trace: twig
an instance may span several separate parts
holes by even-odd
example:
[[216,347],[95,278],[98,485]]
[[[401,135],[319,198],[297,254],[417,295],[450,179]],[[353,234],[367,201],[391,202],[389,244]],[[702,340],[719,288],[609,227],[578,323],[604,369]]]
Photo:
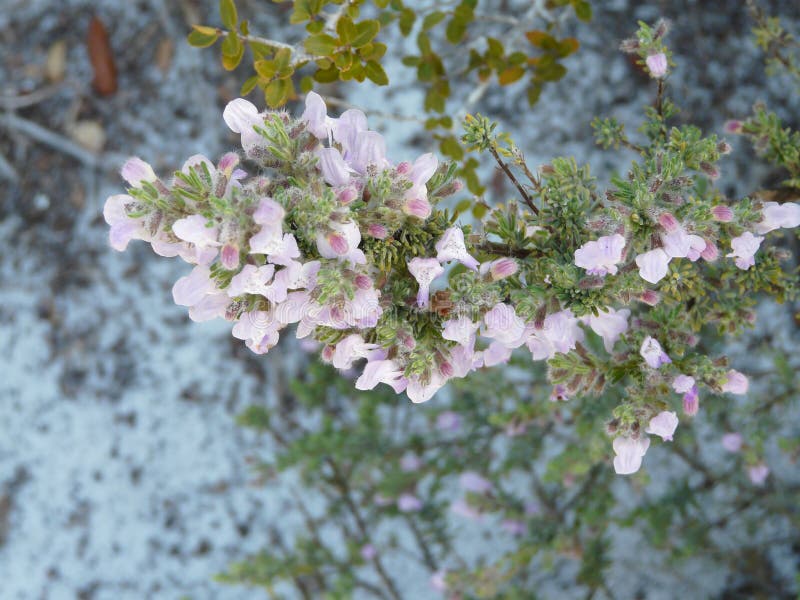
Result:
[[663,105],[664,85],[664,81],[662,78],[658,78],[657,88],[656,107],[657,114],[658,114],[663,125],[664,116],[663,113]]
[[5,94],[0,95],[0,108],[7,111],[11,111],[32,106],[54,95],[59,91],[61,84],[58,83],[40,88],[28,94],[13,95]]
[[539,215],[539,210],[535,205],[530,195],[526,191],[499,155],[496,150],[491,144],[487,147],[494,158],[506,175],[516,187],[522,197],[524,202],[532,211],[535,215]]
[[13,166],[7,160],[0,152],[0,176],[14,183],[15,183],[19,180],[19,176]]
[[101,161],[95,154],[85,149],[62,135],[55,133],[36,123],[12,114],[8,114],[0,119],[0,126],[23,133],[37,141],[74,158],[85,165],[94,168],[101,166]]

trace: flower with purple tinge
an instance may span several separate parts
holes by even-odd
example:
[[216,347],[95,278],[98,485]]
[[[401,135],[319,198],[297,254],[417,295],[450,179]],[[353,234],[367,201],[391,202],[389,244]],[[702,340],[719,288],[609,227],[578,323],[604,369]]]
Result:
[[611,353],[616,342],[628,329],[628,318],[630,315],[630,309],[624,309],[616,310],[610,307],[605,310],[599,311],[597,316],[590,315],[581,319],[590,326],[593,331],[603,339],[604,346],[607,352]]
[[327,108],[324,101],[320,95],[315,92],[311,91],[306,95],[305,104],[305,109],[300,119],[305,123],[307,128],[310,133],[319,139],[329,139],[334,126],[335,120],[327,116]]
[[172,230],[176,237],[186,242],[191,243],[200,248],[218,247],[222,245],[217,239],[219,230],[216,226],[208,227],[208,220],[203,215],[192,215],[175,221],[172,226]]
[[244,340],[248,348],[256,354],[265,354],[279,342],[279,332],[283,325],[275,317],[272,311],[253,311],[243,313],[233,328],[232,333],[233,337]]
[[441,592],[445,592],[447,589],[447,585],[446,581],[447,571],[443,570],[438,570],[431,575],[430,582],[430,586],[435,590]]
[[482,353],[483,366],[490,367],[507,363],[511,357],[513,349],[498,341],[493,341]]
[[640,350],[640,354],[651,368],[658,368],[665,364],[673,362],[663,350],[659,342],[650,336],[647,336],[642,343]]
[[500,524],[501,528],[513,536],[519,536],[524,534],[527,530],[527,526],[523,521],[511,519],[504,519]]
[[682,402],[684,414],[688,416],[693,416],[697,414],[699,410],[699,394],[698,387],[695,385],[688,391],[683,396]]
[[377,556],[377,552],[375,548],[372,544],[366,544],[360,548],[360,555],[364,561],[371,561]]
[[230,283],[226,289],[226,293],[232,298],[246,294],[259,294],[263,295],[264,290],[272,279],[275,270],[275,266],[270,264],[261,266],[251,265],[249,264],[244,266],[242,270],[231,279]]
[[319,167],[325,181],[332,186],[337,187],[341,187],[347,185],[350,181],[350,170],[337,148],[319,148],[317,154],[319,161]]
[[332,128],[333,139],[341,145],[345,160],[350,161],[356,147],[359,133],[367,131],[367,119],[364,113],[357,109],[348,109],[337,119],[333,121]]
[[760,487],[764,485],[771,470],[763,463],[758,463],[760,464],[749,466],[747,470],[748,477],[753,484]]
[[713,219],[719,222],[730,222],[733,220],[734,216],[733,210],[728,206],[724,205],[716,205],[711,208],[711,212]]
[[566,309],[545,317],[542,328],[538,329],[534,326],[530,326],[525,330],[529,335],[526,342],[534,360],[542,360],[551,358],[558,353],[566,353],[575,348],[577,343],[584,340],[584,332],[579,325],[579,319],[575,317],[570,309]]
[[668,233],[677,231],[680,227],[680,224],[676,218],[672,214],[668,212],[663,212],[659,217],[658,221],[660,226]]
[[447,378],[440,373],[434,371],[426,382],[417,377],[413,377],[409,379],[405,390],[410,400],[414,403],[421,403],[426,402],[432,398],[447,382]]
[[688,258],[693,261],[697,260],[704,249],[706,244],[705,240],[701,237],[697,235],[687,233],[683,227],[679,225],[671,233],[662,233],[660,237],[663,245],[663,250],[669,258]]
[[721,442],[723,447],[726,451],[733,453],[737,453],[741,450],[743,443],[743,438],[741,434],[736,432],[723,434]]
[[379,349],[378,345],[365,342],[362,336],[358,334],[350,334],[337,343],[331,361],[334,367],[340,369],[348,369],[353,366],[353,362],[361,358],[369,358],[375,351]]
[[715,243],[706,239],[706,244],[704,250],[700,253],[700,257],[709,262],[712,262],[717,260],[719,256],[719,251]]
[[133,198],[125,194],[111,196],[106,200],[103,211],[104,219],[110,227],[109,240],[111,247],[118,251],[124,251],[131,239],[138,239],[150,242],[151,236],[146,227],[144,218],[132,218],[127,215],[125,206],[136,203]]
[[223,118],[228,127],[234,132],[241,134],[241,140],[242,146],[246,151],[250,151],[260,142],[262,138],[253,128],[255,126],[263,126],[264,122],[255,105],[244,99],[238,98],[228,103],[223,112]]
[[419,290],[417,296],[417,306],[424,307],[428,305],[430,292],[430,284],[440,275],[445,271],[437,259],[433,258],[427,258],[415,257],[407,263],[410,274],[415,278],[419,285]]
[[397,500],[397,507],[402,512],[417,512],[421,510],[423,506],[422,501],[414,495],[409,493],[402,493]]
[[400,467],[401,471],[406,472],[414,472],[418,470],[422,465],[422,461],[418,455],[414,454],[406,454],[401,458],[400,463]]
[[587,242],[574,252],[574,261],[576,266],[586,269],[589,274],[601,276],[609,274],[615,275],[618,271],[617,265],[622,259],[622,253],[626,243],[624,237],[618,233],[610,236],[603,236],[594,241]]
[[638,471],[641,466],[643,458],[650,444],[650,439],[646,437],[636,439],[625,437],[616,437],[613,442],[613,448],[616,455],[613,462],[615,473],[625,475],[632,474]]
[[648,55],[645,61],[648,69],[652,77],[658,79],[665,77],[668,69],[668,64],[666,56],[662,51],[658,53]]
[[459,484],[465,491],[481,494],[489,493],[493,488],[492,483],[474,471],[466,471],[459,476]]
[[672,441],[674,433],[679,423],[679,420],[676,413],[671,411],[663,411],[651,418],[646,429],[646,433],[660,436],[663,441]]
[[379,224],[370,224],[367,229],[367,233],[372,237],[378,239],[384,239],[388,236],[388,232],[387,228],[383,225]]
[[432,212],[432,208],[427,198],[421,197],[413,197],[408,199],[407,199],[403,207],[403,211],[407,214],[424,220],[430,216]]
[[764,234],[780,228],[794,228],[800,226],[800,204],[789,202],[781,204],[774,202],[765,202],[762,211],[762,220],[754,225],[755,233]]
[[646,290],[637,298],[642,302],[650,306],[656,306],[660,301],[660,297],[658,293],[652,290]]
[[741,235],[732,239],[731,244],[733,252],[726,255],[728,257],[734,257],[736,266],[741,269],[747,270],[755,264],[754,256],[764,238],[760,236],[755,236],[750,232],[746,232]]
[[452,411],[444,411],[437,416],[436,421],[436,428],[441,431],[449,431],[454,432],[460,429],[461,423],[461,417],[456,413]]
[[742,395],[747,393],[749,385],[748,378],[743,374],[735,370],[729,370],[727,373],[726,378],[722,384],[722,391],[734,394]]
[[394,501],[392,498],[379,493],[374,496],[373,500],[376,505],[383,507],[388,506],[394,503]]
[[463,499],[458,499],[451,503],[450,509],[453,513],[471,520],[483,520],[483,514],[476,508],[471,505]]
[[348,164],[358,173],[364,176],[367,172],[367,167],[371,165],[381,170],[387,166],[386,153],[386,144],[382,135],[373,131],[362,131],[357,134],[355,146],[353,149],[352,157],[348,157]]
[[380,383],[384,383],[391,385],[403,376],[403,371],[395,361],[391,360],[370,360],[365,366],[361,376],[356,380],[355,387],[360,390],[369,390],[373,389]]
[[508,304],[502,303],[498,303],[490,310],[484,314],[484,336],[493,339],[507,348],[515,348],[521,346],[525,341],[525,324],[523,320],[516,315],[515,308]]
[[684,393],[688,392],[695,386],[696,382],[694,378],[686,375],[681,374],[676,376],[671,384],[674,391],[678,393]]
[[323,258],[336,258],[349,261],[353,265],[366,263],[366,257],[359,247],[361,240],[361,234],[358,225],[355,221],[349,221],[345,223],[330,223],[331,230],[326,233],[321,232],[317,234],[316,242],[318,251]]
[[639,268],[639,274],[644,280],[654,284],[661,280],[667,275],[670,258],[663,249],[658,248],[636,256],[635,262]]
[[138,157],[130,157],[124,164],[120,173],[124,180],[133,187],[140,187],[143,182],[151,183],[157,181],[158,178],[150,165]]
[[228,243],[223,246],[220,252],[220,262],[226,270],[234,270],[239,266],[240,258],[240,252],[238,246],[234,244]]
[[464,316],[444,321],[442,334],[442,338],[451,341],[455,342],[462,346],[473,346],[475,339],[475,334],[479,324],[471,322],[471,318]]
[[230,305],[230,299],[224,292],[218,291],[207,295],[196,304],[188,308],[188,315],[191,320],[197,322],[202,322],[212,320],[218,318],[227,318],[227,312]]
[[190,307],[199,303],[204,297],[217,291],[216,285],[214,281],[210,276],[210,269],[206,266],[198,265],[193,269],[189,275],[179,278],[173,286],[172,291],[174,302],[179,305]]
[[556,384],[553,388],[549,397],[550,402],[565,401],[569,400],[566,386],[562,384]]
[[468,253],[465,244],[463,232],[460,227],[449,227],[443,234],[435,246],[437,253],[437,260],[440,262],[448,262],[453,260],[457,260],[466,267],[476,271],[479,264],[477,260]]
[[253,221],[257,224],[267,226],[273,226],[280,231],[285,214],[285,209],[277,202],[271,198],[262,198],[258,206],[253,214]]

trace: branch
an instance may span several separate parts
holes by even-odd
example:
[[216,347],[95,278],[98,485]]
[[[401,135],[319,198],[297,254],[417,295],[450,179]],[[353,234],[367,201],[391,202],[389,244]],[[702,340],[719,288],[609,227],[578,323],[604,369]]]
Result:
[[535,215],[539,216],[539,210],[535,205],[531,197],[523,187],[499,155],[493,145],[489,143],[488,148],[494,158],[506,175],[514,184],[522,197],[524,202],[532,211]]

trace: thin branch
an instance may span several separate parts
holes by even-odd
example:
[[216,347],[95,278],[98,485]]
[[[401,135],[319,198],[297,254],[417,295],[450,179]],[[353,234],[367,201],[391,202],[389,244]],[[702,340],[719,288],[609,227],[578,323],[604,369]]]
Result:
[[539,210],[535,205],[531,197],[519,182],[516,177],[499,155],[493,145],[488,146],[490,152],[503,171],[516,187],[522,197],[524,202],[532,211],[535,215],[539,216]]
[[26,94],[13,95],[7,94],[0,94],[0,108],[9,111],[17,110],[35,105],[56,94],[61,87],[61,83],[58,83],[40,88],[30,93]]
[[8,114],[0,118],[0,126],[4,126],[8,129],[23,133],[31,138],[75,159],[87,166],[94,168],[101,167],[102,163],[98,156],[65,137],[59,134],[55,133],[36,123],[12,114]]

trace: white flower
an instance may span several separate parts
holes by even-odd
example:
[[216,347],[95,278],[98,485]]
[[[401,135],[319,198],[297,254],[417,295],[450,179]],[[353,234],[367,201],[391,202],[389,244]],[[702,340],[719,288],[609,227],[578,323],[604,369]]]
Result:
[[616,437],[613,442],[613,448],[616,455],[613,462],[616,473],[625,475],[637,472],[641,466],[643,458],[650,444],[650,440],[646,437],[637,439],[622,437]]
[[440,262],[446,262],[456,260],[469,269],[476,270],[478,266],[478,261],[467,252],[464,239],[463,231],[458,227],[451,227],[446,230],[435,246],[437,253],[437,260]]
[[675,412],[667,411],[662,411],[651,419],[646,429],[646,433],[660,436],[665,441],[672,441],[674,433],[677,427],[679,420]]
[[576,266],[586,269],[589,274],[595,275],[616,274],[618,270],[617,265],[622,259],[622,252],[625,246],[625,239],[620,233],[609,236],[604,236],[595,241],[587,242],[575,251],[574,256]]
[[741,235],[731,240],[732,253],[727,254],[727,257],[734,257],[736,266],[741,269],[746,270],[755,265],[754,256],[764,238],[759,236],[755,236],[750,232],[746,232]]
[[663,249],[658,248],[644,253],[637,256],[635,261],[639,268],[639,273],[642,278],[647,281],[654,284],[661,280],[667,275],[670,258]]

